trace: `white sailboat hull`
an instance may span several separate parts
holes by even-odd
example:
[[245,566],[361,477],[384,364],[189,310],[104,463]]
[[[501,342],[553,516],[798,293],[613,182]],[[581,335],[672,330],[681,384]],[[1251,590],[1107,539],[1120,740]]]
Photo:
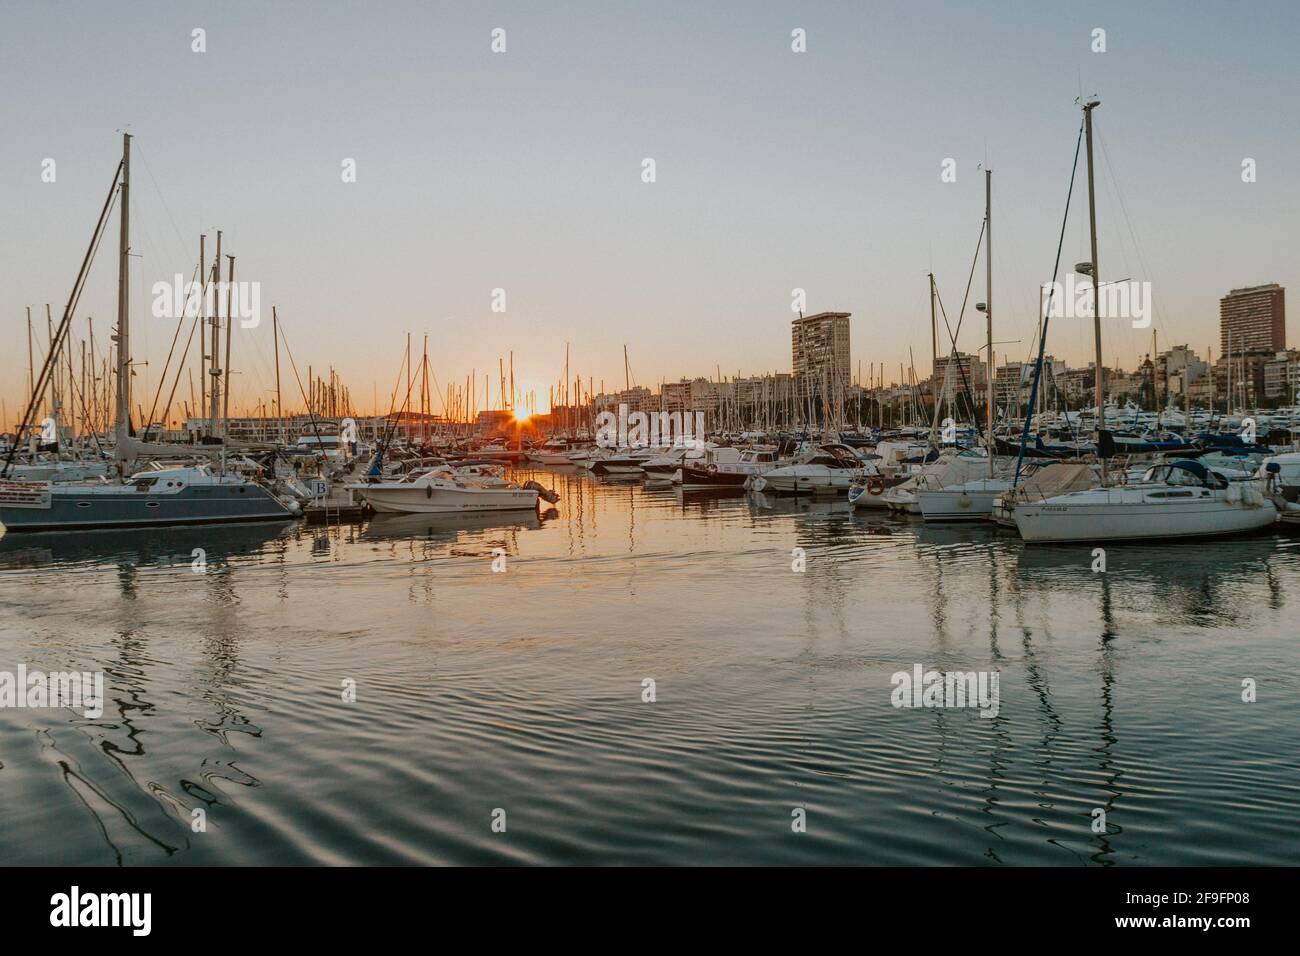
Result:
[[1256,504],[1228,500],[1224,496],[1207,494],[1196,498],[1153,500],[1126,492],[1083,492],[1097,500],[1070,502],[1071,495],[1017,504],[1014,513],[1015,523],[1023,539],[1029,542],[1055,542],[1121,540],[1157,540],[1228,535],[1263,529],[1277,521],[1277,509],[1266,499]]

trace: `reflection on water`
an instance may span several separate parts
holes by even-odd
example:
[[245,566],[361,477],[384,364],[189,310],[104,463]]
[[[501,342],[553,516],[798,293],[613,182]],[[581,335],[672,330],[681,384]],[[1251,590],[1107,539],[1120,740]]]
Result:
[[[580,862],[585,863],[1295,864],[1300,827],[1292,810],[1300,793],[1296,634],[1300,541],[1275,534],[1220,542],[1107,546],[1102,574],[1091,546],[1023,547],[1014,536],[985,526],[937,526],[850,508],[841,500],[704,492],[548,470],[528,473],[562,494],[547,513],[382,517],[354,526],[259,525],[0,538],[0,669],[103,670],[106,710],[97,721],[70,710],[0,708],[0,859],[7,863],[139,864]],[[929,670],[999,670],[1001,707],[993,720],[962,709],[894,709],[890,676],[918,664]],[[792,808],[807,809],[807,833],[791,833]],[[507,833],[491,832],[493,809],[507,810]],[[1245,679],[1258,683],[1258,701],[1242,703]],[[655,680],[655,702],[642,701],[644,679]]]

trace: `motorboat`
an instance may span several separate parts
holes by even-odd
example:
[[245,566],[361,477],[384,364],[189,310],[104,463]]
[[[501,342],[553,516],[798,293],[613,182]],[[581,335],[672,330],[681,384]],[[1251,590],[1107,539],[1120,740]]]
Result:
[[550,439],[544,443],[529,450],[527,454],[527,460],[537,464],[557,466],[568,466],[576,463],[570,458],[575,450],[567,441],[560,439]]
[[524,453],[517,447],[512,448],[509,441],[503,438],[495,438],[473,449],[469,453],[473,458],[480,459],[507,462],[514,462],[524,458]]
[[674,481],[676,474],[689,464],[703,463],[707,450],[689,447],[669,449],[666,453],[645,459],[640,467],[646,479],[664,481]]
[[852,447],[838,442],[816,444],[796,457],[794,461],[750,478],[747,485],[751,490],[811,494],[829,494],[847,490],[854,478],[863,475],[868,465]]
[[707,455],[704,461],[686,461],[674,477],[674,483],[680,485],[683,490],[696,490],[744,488],[749,479],[765,475],[783,464],[775,449],[744,449],[739,451],[719,448]]
[[865,475],[853,482],[848,489],[848,501],[853,508],[876,508],[885,509],[890,506],[884,496],[887,491],[909,480],[910,475],[905,473],[890,475],[882,474],[877,469],[876,473]]
[[495,474],[484,473],[470,474],[461,470],[442,467],[411,473],[396,480],[352,483],[344,487],[361,495],[376,512],[418,514],[535,509],[539,497],[552,502],[559,497],[535,481],[528,481],[521,485]]
[[640,449],[618,449],[607,455],[593,458],[588,469],[594,474],[603,474],[617,476],[641,475],[643,465],[650,459],[658,455],[658,450],[646,448]]
[[348,444],[344,439],[341,426],[338,422],[325,420],[315,420],[304,427],[289,453],[304,456],[319,457],[331,462],[345,462],[351,456]]

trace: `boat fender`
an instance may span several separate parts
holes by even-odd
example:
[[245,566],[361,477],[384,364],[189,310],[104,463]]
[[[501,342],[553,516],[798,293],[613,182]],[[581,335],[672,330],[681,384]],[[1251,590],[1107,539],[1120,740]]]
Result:
[[431,485],[427,485],[425,491],[426,489],[426,498],[432,498],[433,494],[433,490]]

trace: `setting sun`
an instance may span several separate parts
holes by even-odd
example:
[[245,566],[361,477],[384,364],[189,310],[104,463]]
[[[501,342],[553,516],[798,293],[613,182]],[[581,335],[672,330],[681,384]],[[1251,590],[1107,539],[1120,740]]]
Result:
[[529,413],[526,409],[520,408],[516,408],[513,413],[515,422],[524,423],[528,421],[530,417]]

